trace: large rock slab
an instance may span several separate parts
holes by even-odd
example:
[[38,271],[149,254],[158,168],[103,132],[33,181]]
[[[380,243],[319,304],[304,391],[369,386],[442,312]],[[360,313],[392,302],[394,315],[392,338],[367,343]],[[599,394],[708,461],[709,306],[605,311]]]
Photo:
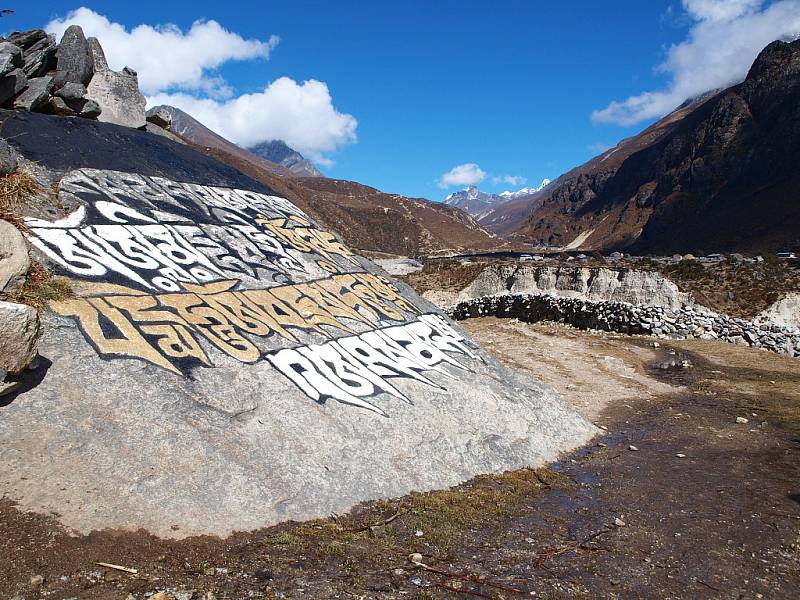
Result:
[[146,100],[139,90],[138,85],[138,78],[136,72],[126,67],[122,72],[113,71],[108,66],[101,46],[95,38],[90,38],[89,44],[93,62],[94,75],[88,86],[87,97],[96,102],[102,111],[97,119],[101,121],[134,128],[142,128],[146,126],[145,113]]
[[11,292],[24,282],[24,278],[30,267],[30,261],[25,240],[17,228],[4,220],[0,220],[0,296]]
[[[60,204],[71,209],[61,220],[29,219],[30,241],[54,270],[71,279],[77,296],[53,303],[39,352],[50,363],[43,381],[4,408],[0,425],[0,477],[7,495],[26,509],[58,513],[63,523],[81,532],[106,527],[144,528],[163,536],[218,534],[344,511],[359,501],[454,485],[477,474],[543,464],[594,435],[594,428],[565,405],[550,388],[501,367],[437,309],[319,227],[291,203],[234,171],[203,169],[204,161],[188,148],[143,132],[129,131],[114,160],[130,159],[141,147],[173,149],[170,162],[141,166],[129,161],[127,172],[109,170],[97,157],[108,156],[102,143],[93,148],[96,169],[72,168],[59,180]],[[112,125],[73,120],[72,137]],[[62,166],[69,139],[55,158],[39,165],[52,169]],[[19,149],[36,148],[32,131]]]
[[24,50],[28,49],[38,42],[48,37],[48,35],[44,30],[38,29],[34,29],[22,32],[14,32],[9,35],[8,41]]

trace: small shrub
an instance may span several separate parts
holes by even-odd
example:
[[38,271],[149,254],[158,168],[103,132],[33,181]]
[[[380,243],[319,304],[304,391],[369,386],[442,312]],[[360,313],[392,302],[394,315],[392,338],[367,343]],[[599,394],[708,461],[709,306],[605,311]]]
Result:
[[23,284],[12,294],[10,299],[14,302],[30,305],[39,310],[47,308],[49,302],[63,300],[74,296],[69,280],[62,277],[55,277],[40,263],[34,260]]

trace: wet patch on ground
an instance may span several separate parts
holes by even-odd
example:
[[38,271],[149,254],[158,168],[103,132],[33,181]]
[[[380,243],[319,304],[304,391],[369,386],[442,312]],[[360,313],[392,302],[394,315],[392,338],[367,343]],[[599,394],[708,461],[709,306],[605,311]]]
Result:
[[[566,328],[528,326],[532,331],[506,332],[508,344],[520,343],[514,336],[536,333],[562,339],[575,349],[581,342],[599,357],[592,368],[605,368],[607,355],[630,388],[597,387],[606,398],[592,397],[592,389],[581,389],[586,406],[601,404],[594,421],[607,429],[603,436],[549,468],[479,478],[451,490],[361,505],[346,515],[304,523],[292,523],[226,538],[197,537],[177,541],[157,539],[144,532],[100,532],[73,538],[51,518],[17,511],[10,502],[0,502],[0,597],[80,599],[142,598],[161,589],[178,598],[274,598],[656,598],[792,598],[800,587],[800,361],[721,343],[692,341],[666,344],[654,350],[651,339],[594,336]],[[552,368],[568,373],[587,357],[574,349]],[[136,569],[135,574],[96,565],[98,561]],[[478,319],[468,327],[495,326]],[[628,393],[651,386],[651,393]]]

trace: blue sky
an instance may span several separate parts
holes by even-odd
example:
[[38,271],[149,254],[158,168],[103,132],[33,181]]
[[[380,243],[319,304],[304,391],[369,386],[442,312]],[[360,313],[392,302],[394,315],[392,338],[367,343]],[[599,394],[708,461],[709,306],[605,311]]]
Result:
[[[4,2],[18,12],[1,20],[4,31],[44,26],[82,6],[107,19],[110,25],[96,25],[103,31],[127,32],[143,23],[155,27],[174,24],[173,35],[185,36],[195,21],[214,21],[238,39],[224,38],[231,50],[196,67],[203,72],[192,81],[153,81],[147,97],[180,99],[201,111],[208,123],[243,144],[274,131],[316,159],[328,176],[358,181],[394,193],[438,199],[464,184],[455,176],[453,185],[442,187],[441,175],[462,164],[478,164],[479,188],[495,192],[525,186],[496,180],[507,175],[526,179],[528,186],[559,175],[647,125],[686,95],[740,78],[764,40],[748,34],[753,22],[767,23],[761,37],[768,40],[791,32],[786,17],[800,8],[798,0],[665,0],[598,2],[471,1],[349,2],[251,2],[221,1],[53,2]],[[154,44],[133,48],[143,37],[107,41],[99,36],[108,53],[130,62],[152,50],[158,66],[166,54]],[[725,44],[733,47],[735,56],[704,64],[710,49]],[[213,30],[204,39],[198,31],[199,44],[211,45],[223,33]],[[187,66],[197,53],[187,40]],[[255,93],[227,108],[224,103]],[[307,99],[309,113],[297,112]],[[268,95],[258,95],[279,79]],[[309,79],[322,83],[316,86],[302,84]]]

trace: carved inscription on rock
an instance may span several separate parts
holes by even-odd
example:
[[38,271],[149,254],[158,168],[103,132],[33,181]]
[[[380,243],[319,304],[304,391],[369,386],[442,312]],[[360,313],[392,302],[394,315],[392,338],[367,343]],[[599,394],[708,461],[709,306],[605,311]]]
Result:
[[59,184],[62,203],[78,208],[59,221],[27,219],[32,244],[48,257],[57,270],[77,281],[78,297],[51,304],[58,314],[74,318],[86,338],[103,358],[137,358],[183,376],[196,367],[212,367],[230,359],[250,364],[265,360],[309,397],[320,403],[330,399],[384,413],[367,399],[382,394],[404,401],[411,401],[390,380],[405,379],[427,387],[441,387],[428,376],[435,371],[443,381],[478,359],[460,335],[440,315],[424,314],[387,279],[365,271],[360,259],[328,232],[318,229],[304,213],[283,198],[244,190],[180,183],[157,177],[85,169],[70,173]]

